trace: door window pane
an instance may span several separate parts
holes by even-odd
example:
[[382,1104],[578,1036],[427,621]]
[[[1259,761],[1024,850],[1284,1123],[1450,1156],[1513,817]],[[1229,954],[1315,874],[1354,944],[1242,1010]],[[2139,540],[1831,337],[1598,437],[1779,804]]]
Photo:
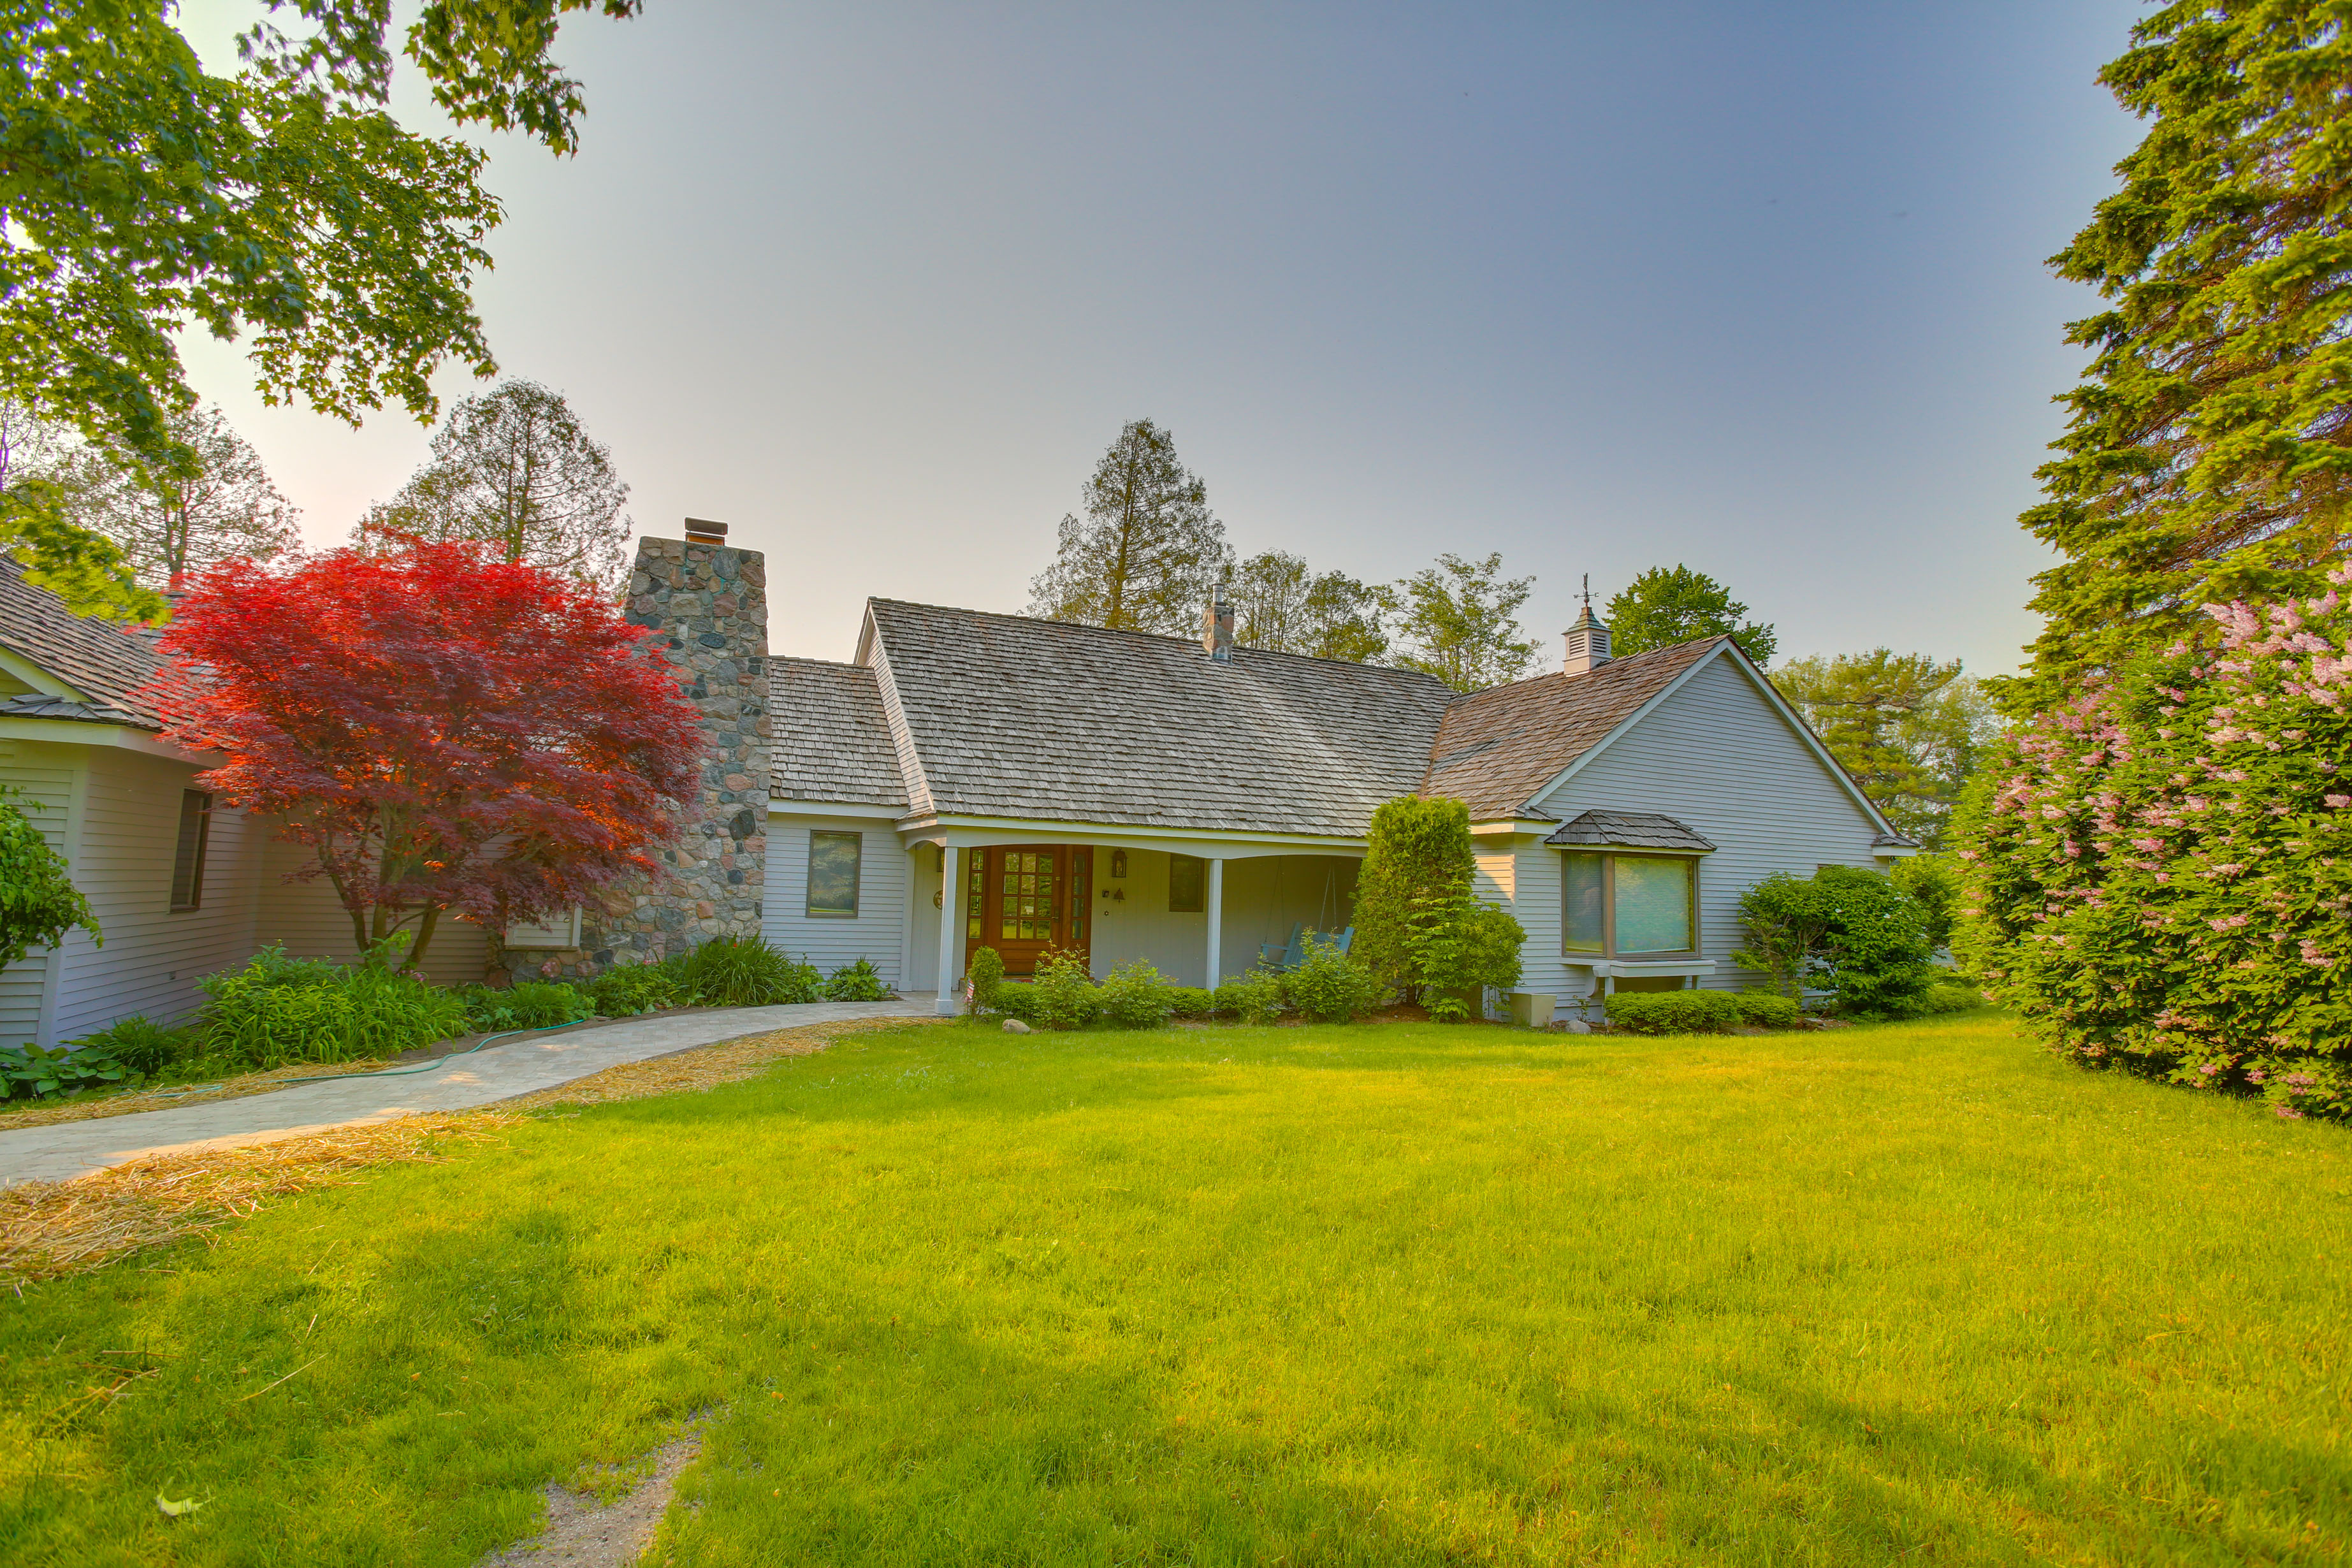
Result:
[[1603,857],[1595,854],[1570,853],[1563,856],[1565,891],[1563,945],[1566,952],[1600,953],[1604,951]]
[[813,916],[855,917],[858,911],[862,835],[855,832],[813,831],[810,835],[809,871],[805,906],[806,913]]
[[1625,954],[1694,951],[1692,864],[1685,860],[1619,857],[1614,859],[1615,952]]

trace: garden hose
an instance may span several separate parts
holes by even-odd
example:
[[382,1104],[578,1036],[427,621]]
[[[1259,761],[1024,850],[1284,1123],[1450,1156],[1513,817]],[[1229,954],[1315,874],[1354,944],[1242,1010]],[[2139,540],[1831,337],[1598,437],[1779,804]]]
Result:
[[[340,1080],[411,1075],[435,1069],[453,1058],[477,1052],[496,1039],[521,1034],[570,1028],[593,1020],[595,1015],[561,1024],[499,1031],[486,1035],[463,1050],[451,1052],[410,1068],[368,1072],[319,1075],[284,1081],[274,1087],[282,1089]],[[226,1087],[223,1084],[186,1086],[148,1092],[161,1097],[198,1093]]]

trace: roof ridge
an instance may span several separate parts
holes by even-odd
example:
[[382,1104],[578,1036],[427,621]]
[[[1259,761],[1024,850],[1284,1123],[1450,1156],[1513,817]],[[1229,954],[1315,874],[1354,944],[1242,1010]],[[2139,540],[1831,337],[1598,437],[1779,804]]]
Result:
[[[997,612],[868,595],[867,605],[887,605],[974,616],[1030,626],[1066,628],[1073,631],[1172,643],[1191,649],[1200,646],[1193,638],[1169,634],[1099,626],[1090,623],[1059,620],[1013,612]],[[1407,667],[1294,653],[1235,644],[1235,651],[1263,658],[1292,659],[1311,663],[1386,672],[1444,685],[1439,678]]]

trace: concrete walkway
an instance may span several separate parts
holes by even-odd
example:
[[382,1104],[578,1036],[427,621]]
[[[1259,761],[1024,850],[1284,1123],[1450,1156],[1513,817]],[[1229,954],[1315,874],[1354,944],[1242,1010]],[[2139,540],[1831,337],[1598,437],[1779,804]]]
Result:
[[178,1108],[0,1131],[0,1187],[27,1181],[65,1181],[149,1154],[260,1143],[347,1125],[384,1121],[405,1115],[473,1108],[560,1085],[609,1068],[728,1040],[822,1022],[894,1016],[931,1017],[932,997],[912,995],[881,1003],[824,1003],[725,1009],[621,1022],[572,1033],[514,1037],[471,1055],[446,1058],[433,1069],[400,1077],[374,1075]]

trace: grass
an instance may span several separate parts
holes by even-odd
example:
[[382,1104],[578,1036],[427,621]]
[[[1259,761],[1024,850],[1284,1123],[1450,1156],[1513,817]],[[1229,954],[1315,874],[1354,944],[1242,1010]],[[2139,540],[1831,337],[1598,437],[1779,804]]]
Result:
[[[1580,1039],[1444,1026],[1010,1036],[959,1025],[868,1035],[711,1092],[595,1107],[509,1128],[487,1150],[293,1199],[219,1237],[37,1289],[2,1306],[0,1556],[60,1563],[463,1564],[534,1528],[540,1485],[642,1456],[698,1411],[717,1410],[662,1542],[676,1563],[2291,1563],[2338,1561],[2352,1531],[2344,1349],[2352,1342],[2352,1142],[2343,1131],[2054,1064],[1982,1015],[1933,1025],[1749,1038]],[[206,1506],[177,1523],[155,1509],[157,1490]]]

